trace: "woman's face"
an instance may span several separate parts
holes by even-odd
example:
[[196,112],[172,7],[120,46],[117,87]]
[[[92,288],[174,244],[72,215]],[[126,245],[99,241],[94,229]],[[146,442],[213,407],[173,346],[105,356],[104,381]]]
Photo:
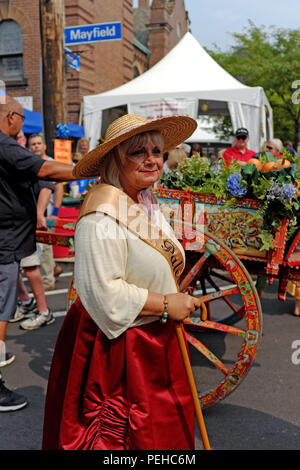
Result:
[[147,133],[142,135],[141,135],[139,139],[135,139],[136,143],[133,145],[125,146],[122,166],[120,169],[120,181],[124,190],[126,191],[130,188],[138,191],[149,187],[157,181],[160,177],[163,165],[163,142],[159,135],[155,135]]
[[276,148],[272,142],[270,141],[268,141],[266,145],[266,150],[274,155],[278,152]]
[[84,142],[82,142],[79,147],[79,152],[83,155],[87,154],[89,150],[89,146],[88,143]]

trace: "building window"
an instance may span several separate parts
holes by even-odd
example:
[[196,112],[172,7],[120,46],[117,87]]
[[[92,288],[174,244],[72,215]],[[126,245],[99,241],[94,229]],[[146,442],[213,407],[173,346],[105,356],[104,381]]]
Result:
[[23,66],[23,48],[22,31],[18,23],[12,20],[5,20],[0,23],[0,77],[4,82],[24,79]]

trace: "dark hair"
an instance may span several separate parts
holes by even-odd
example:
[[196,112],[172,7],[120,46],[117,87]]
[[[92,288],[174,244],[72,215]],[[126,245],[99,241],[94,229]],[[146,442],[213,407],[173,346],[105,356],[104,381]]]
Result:
[[193,154],[195,152],[199,153],[202,158],[203,154],[203,153],[201,145],[198,143],[194,143],[190,145],[192,146],[191,147],[189,155],[190,158]]
[[41,138],[43,143],[45,144],[45,141],[43,135],[40,133],[33,133],[35,134],[31,134],[28,139],[28,146],[29,146],[32,139],[38,137],[40,137]]

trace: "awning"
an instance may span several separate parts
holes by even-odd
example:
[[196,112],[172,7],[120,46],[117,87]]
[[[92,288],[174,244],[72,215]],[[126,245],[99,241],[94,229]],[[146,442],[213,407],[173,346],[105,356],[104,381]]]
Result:
[[42,115],[39,113],[32,111],[30,111],[24,108],[24,112],[25,118],[24,122],[23,129],[22,129],[25,134],[30,134],[41,133],[43,129]]
[[[26,134],[30,134],[39,133],[43,132],[43,125],[42,114],[32,111],[24,109],[25,120],[22,131]],[[79,138],[84,137],[84,130],[83,126],[75,124],[69,122],[68,125],[69,135],[72,137]]]
[[84,127],[79,125],[75,124],[69,122],[68,124],[69,134],[71,137],[80,138],[84,137]]

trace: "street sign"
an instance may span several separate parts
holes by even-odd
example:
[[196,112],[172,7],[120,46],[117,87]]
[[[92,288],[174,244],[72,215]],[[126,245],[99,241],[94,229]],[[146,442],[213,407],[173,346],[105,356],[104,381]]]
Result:
[[65,48],[65,52],[66,62],[70,67],[75,69],[78,71],[80,71],[80,56],[79,56],[71,51],[69,49]]
[[115,22],[113,23],[109,23],[86,25],[74,26],[65,28],[65,45],[68,46],[79,44],[89,44],[104,41],[118,40],[122,39],[121,22]]

